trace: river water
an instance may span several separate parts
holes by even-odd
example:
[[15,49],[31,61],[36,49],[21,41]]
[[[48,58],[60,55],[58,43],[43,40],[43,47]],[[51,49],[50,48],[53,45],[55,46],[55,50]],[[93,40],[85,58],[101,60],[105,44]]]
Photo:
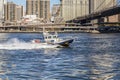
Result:
[[34,33],[35,34],[29,33],[13,33],[9,34],[5,33],[1,33],[0,36],[0,80],[120,80],[120,35],[119,33],[113,34],[99,34],[79,33],[60,33],[59,36],[64,38],[69,37],[70,39],[70,37],[74,38],[74,41],[69,48],[55,48],[43,46],[32,46],[29,42],[33,39],[39,39],[43,40],[42,34]]

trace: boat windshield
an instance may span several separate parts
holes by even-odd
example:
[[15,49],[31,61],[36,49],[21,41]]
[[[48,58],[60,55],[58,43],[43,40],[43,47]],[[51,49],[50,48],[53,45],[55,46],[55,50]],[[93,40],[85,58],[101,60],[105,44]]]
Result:
[[53,38],[57,38],[57,36],[53,36]]
[[52,36],[48,36],[48,39],[52,38],[50,37]]
[[57,38],[56,34],[55,36],[46,36],[45,39],[48,39]]

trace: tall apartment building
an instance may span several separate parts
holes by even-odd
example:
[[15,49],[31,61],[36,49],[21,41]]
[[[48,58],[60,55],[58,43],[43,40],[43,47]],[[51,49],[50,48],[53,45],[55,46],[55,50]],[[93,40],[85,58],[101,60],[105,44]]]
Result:
[[1,26],[4,19],[4,4],[6,4],[6,0],[0,0],[0,24]]
[[94,12],[94,0],[89,0],[89,14],[93,12]]
[[50,18],[50,0],[26,0],[26,15],[37,15],[39,18],[48,19]]
[[60,0],[61,2],[61,6],[62,10],[61,13],[62,17],[66,20],[64,21],[70,20],[79,16],[83,16],[84,15],[89,14],[89,0]]
[[5,21],[11,21],[11,22],[16,20],[15,15],[15,10],[16,4],[12,2],[7,2],[7,4],[5,4],[5,9],[4,10],[5,14],[4,12],[5,18],[4,17]]
[[19,21],[20,21],[23,16],[24,12],[23,7],[24,6],[18,5],[16,7],[16,20]]
[[23,15],[23,6],[19,6],[12,2],[6,2],[8,3],[4,5],[4,14],[5,18],[4,16],[5,21],[12,22],[17,21],[21,19]]

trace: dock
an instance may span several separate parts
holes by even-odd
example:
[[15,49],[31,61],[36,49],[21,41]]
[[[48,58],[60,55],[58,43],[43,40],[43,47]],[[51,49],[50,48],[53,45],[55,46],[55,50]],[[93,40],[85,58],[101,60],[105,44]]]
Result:
[[61,24],[46,24],[48,25],[44,24],[40,24],[42,25],[12,25],[4,26],[0,26],[0,33],[38,33],[43,31],[43,26],[45,30],[51,32],[85,32],[90,33],[98,29],[96,28],[98,27],[92,26],[78,26],[72,25],[74,26],[68,26]]

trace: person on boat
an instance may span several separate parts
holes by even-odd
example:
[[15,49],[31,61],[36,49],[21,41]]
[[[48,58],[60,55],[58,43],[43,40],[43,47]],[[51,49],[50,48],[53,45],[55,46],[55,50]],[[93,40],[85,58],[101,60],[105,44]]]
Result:
[[39,39],[36,39],[32,40],[32,43],[40,43],[40,40]]
[[35,43],[40,43],[40,40],[39,39],[35,39]]

